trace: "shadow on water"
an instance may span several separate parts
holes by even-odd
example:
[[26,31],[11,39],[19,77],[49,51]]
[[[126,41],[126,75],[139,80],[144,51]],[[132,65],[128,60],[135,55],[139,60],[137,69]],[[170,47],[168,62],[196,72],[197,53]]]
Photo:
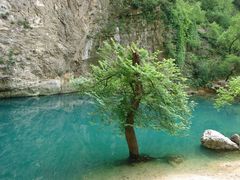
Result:
[[[109,168],[128,165],[127,157],[128,153],[127,147],[124,136],[119,136],[120,132],[116,130],[115,124],[107,126],[99,123],[98,116],[90,117],[87,114],[94,108],[93,104],[74,94],[66,95],[46,97],[7,99],[0,100],[0,179],[80,179],[86,174],[92,173],[101,168]],[[178,137],[170,136],[165,133],[151,130],[152,129],[137,129],[136,132],[139,140],[140,152],[157,158],[157,163],[176,163],[194,158],[208,160],[223,158],[229,156],[229,153],[221,153],[208,150],[200,146],[200,139],[202,134],[205,129],[214,129],[219,131],[228,136],[239,131],[240,124],[239,105],[235,105],[222,110],[218,112],[212,105],[212,101],[201,98],[196,98],[198,103],[193,115],[191,129],[187,132],[188,136]],[[96,119],[95,124],[91,123],[91,119]],[[238,155],[239,153],[232,152],[232,154]]]

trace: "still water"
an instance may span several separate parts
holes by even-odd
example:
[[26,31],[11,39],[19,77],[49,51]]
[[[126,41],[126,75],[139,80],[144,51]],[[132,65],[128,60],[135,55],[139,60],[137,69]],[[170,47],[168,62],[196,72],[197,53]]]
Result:
[[[127,145],[124,138],[116,126],[112,125],[104,125],[92,119],[98,119],[97,116],[89,116],[89,112],[95,106],[77,95],[72,94],[70,95],[53,96],[45,97],[8,99],[0,100],[0,179],[24,179],[22,180],[34,179],[39,180],[44,179],[95,179],[101,179],[101,175],[117,167],[125,166],[122,160],[126,159],[128,155]],[[170,155],[180,155],[185,157],[186,161],[190,159],[197,159],[207,161],[228,157],[228,154],[220,154],[205,149],[200,146],[200,139],[201,135],[205,129],[214,129],[219,131],[228,136],[240,132],[240,105],[236,104],[218,111],[214,109],[212,101],[202,98],[193,98],[198,103],[193,113],[191,129],[183,135],[179,137],[171,136],[163,132],[156,131],[149,129],[137,129],[137,134],[141,153],[147,154],[156,157],[164,157]],[[160,164],[165,163],[159,161]]]

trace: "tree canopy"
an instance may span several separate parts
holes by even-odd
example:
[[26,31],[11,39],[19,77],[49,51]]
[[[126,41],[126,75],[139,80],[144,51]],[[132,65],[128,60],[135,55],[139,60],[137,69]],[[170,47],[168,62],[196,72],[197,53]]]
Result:
[[[99,51],[100,58],[99,65],[91,65],[91,72],[85,77],[76,78],[73,82],[82,93],[86,94],[96,100],[98,106],[101,110],[105,120],[114,121],[118,120],[122,126],[125,126],[125,118],[131,106],[130,102],[133,95],[134,84],[137,79],[140,80],[144,88],[141,98],[141,106],[136,112],[136,125],[143,127],[148,126],[157,129],[167,130],[172,133],[174,133],[182,129],[186,129],[189,125],[188,118],[191,110],[187,93],[185,91],[186,87],[185,83],[186,79],[182,77],[179,69],[175,64],[173,59],[163,60],[159,61],[157,57],[159,53],[149,53],[146,49],[138,48],[135,44],[125,47],[113,41],[110,43],[105,43],[103,48]],[[133,52],[138,53],[141,60],[140,65],[132,65],[132,56]],[[139,74],[139,78],[136,79],[136,74]]]

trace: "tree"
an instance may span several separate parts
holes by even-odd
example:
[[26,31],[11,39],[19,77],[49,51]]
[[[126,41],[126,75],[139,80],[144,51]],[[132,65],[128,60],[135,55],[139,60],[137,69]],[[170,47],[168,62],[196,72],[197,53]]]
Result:
[[215,22],[221,26],[225,28],[227,28],[229,25],[231,18],[233,14],[234,10],[233,0],[201,0],[202,4],[202,9],[206,11],[206,15],[209,22],[211,23]]
[[231,20],[230,25],[227,30],[223,32],[221,36],[220,36],[218,40],[221,45],[228,49],[228,53],[230,54],[235,52],[236,53],[239,55],[240,45],[240,34],[239,30],[240,26],[240,13],[236,14],[238,15],[233,16]]
[[215,105],[218,109],[219,108],[225,105],[228,105],[232,103],[238,98],[240,97],[240,76],[238,76],[236,77],[231,79],[228,84],[227,87],[223,88],[220,88],[218,91],[218,96],[216,100]]
[[188,118],[191,111],[191,104],[189,101],[187,93],[184,91],[186,87],[185,83],[186,79],[182,77],[180,71],[175,65],[173,59],[159,61],[157,57],[159,53],[149,53],[147,50],[138,48],[134,43],[130,46],[124,47],[113,41],[110,43],[105,43],[103,48],[99,52],[100,58],[99,65],[91,65],[91,72],[86,77],[82,77],[72,80],[76,87],[77,86],[81,93],[86,94],[95,100],[98,108],[102,112],[98,114],[103,115],[103,120],[109,122],[118,121],[121,128],[125,133],[126,138],[129,150],[129,159],[135,161],[140,161],[141,157],[139,153],[138,145],[136,135],[134,130],[134,126],[143,127],[151,127],[155,129],[162,130],[175,134],[189,127],[189,123]]

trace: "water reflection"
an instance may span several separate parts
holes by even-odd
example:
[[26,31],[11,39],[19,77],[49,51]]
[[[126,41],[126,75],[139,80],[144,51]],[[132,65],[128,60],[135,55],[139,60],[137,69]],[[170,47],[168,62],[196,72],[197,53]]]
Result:
[[[90,126],[87,112],[93,107],[83,99],[74,95],[66,95],[64,96],[58,96],[50,97],[3,100],[0,103],[0,178],[9,179],[15,178],[24,179],[46,178],[63,179],[69,178],[87,171],[87,170],[104,163],[110,159],[113,154],[117,151],[116,143],[118,138],[112,135],[108,127],[104,128],[100,126]],[[103,151],[107,153],[107,157],[101,154]]]

